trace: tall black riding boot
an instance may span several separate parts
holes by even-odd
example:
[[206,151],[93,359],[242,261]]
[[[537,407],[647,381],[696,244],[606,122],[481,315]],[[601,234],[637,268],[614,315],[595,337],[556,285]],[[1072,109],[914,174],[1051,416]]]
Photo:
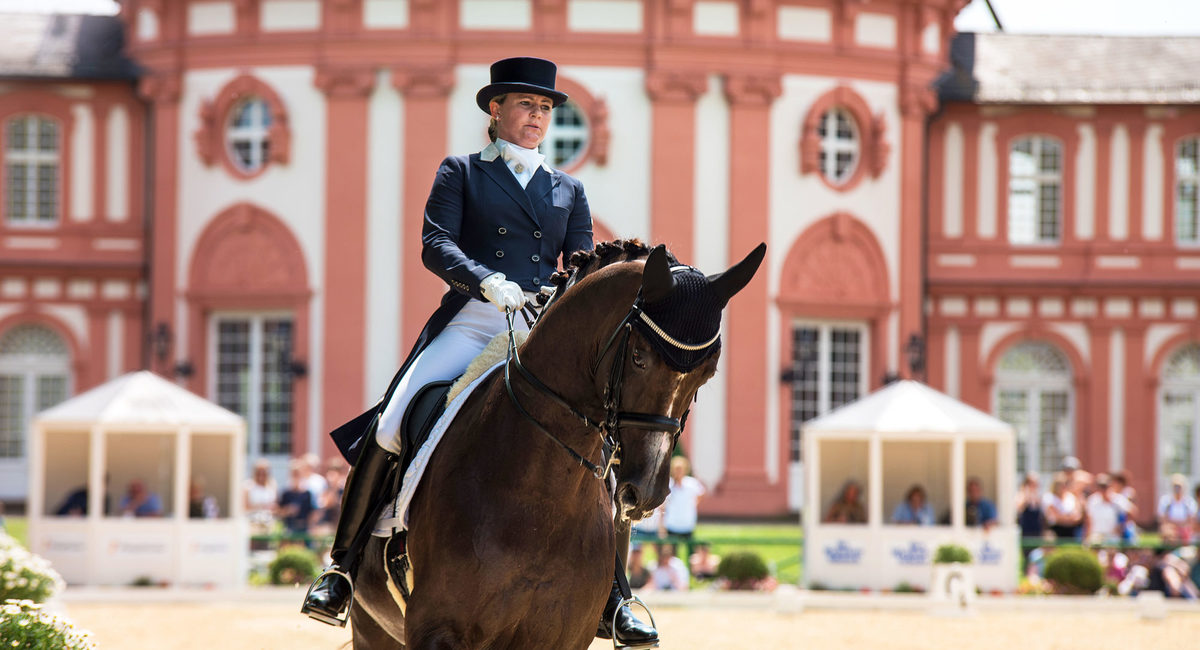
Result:
[[381,497],[380,492],[396,457],[375,443],[373,435],[369,435],[358,460],[349,473],[343,493],[342,504],[331,551],[332,565],[315,580],[306,597],[301,612],[317,620],[333,625],[344,626],[348,618],[353,594],[352,581],[361,551],[373,523],[370,519],[377,514]]
[[615,638],[617,646],[628,646],[636,648],[657,646],[658,641],[658,634],[655,628],[639,620],[632,612],[628,605],[620,606],[623,599],[618,582],[614,580],[610,594],[602,616],[597,636],[604,639],[610,639]]

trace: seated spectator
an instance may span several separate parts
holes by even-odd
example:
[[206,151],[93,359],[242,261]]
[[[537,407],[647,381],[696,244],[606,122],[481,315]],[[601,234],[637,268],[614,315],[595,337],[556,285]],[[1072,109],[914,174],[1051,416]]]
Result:
[[1191,539],[1197,515],[1197,502],[1185,493],[1187,481],[1181,474],[1174,474],[1171,478],[1171,492],[1162,496],[1158,504],[1157,514],[1160,533],[1164,542],[1179,543],[1188,543]]
[[1122,518],[1126,508],[1117,500],[1124,501],[1124,497],[1116,494],[1107,475],[1099,473],[1096,477],[1096,491],[1088,497],[1086,504],[1087,517],[1086,521],[1084,539],[1092,543],[1116,544],[1120,542],[1122,537]]
[[243,485],[243,497],[245,511],[250,523],[251,535],[264,535],[270,533],[274,527],[275,519],[275,508],[279,498],[279,492],[275,480],[271,477],[269,463],[264,459],[260,459],[255,462],[251,477],[246,480]]
[[705,580],[715,578],[720,560],[720,556],[711,553],[711,548],[709,542],[698,542],[696,545],[696,550],[689,559],[689,566],[692,574],[695,578]]
[[987,530],[996,524],[997,514],[995,506],[991,501],[983,497],[981,481],[977,478],[972,476],[967,483],[967,500],[965,506],[965,522],[968,527],[981,527]]
[[1021,536],[1025,538],[1040,538],[1044,532],[1045,526],[1043,514],[1043,498],[1040,492],[1040,482],[1037,474],[1029,471],[1025,476],[1016,500],[1017,521],[1021,531]]
[[642,544],[638,543],[634,543],[631,547],[629,559],[627,566],[628,579],[630,587],[634,589],[639,589],[644,587],[650,580],[651,576],[651,572],[646,566],[644,560],[644,553]]
[[1048,526],[1058,539],[1077,539],[1082,532],[1083,510],[1083,504],[1068,488],[1068,479],[1066,474],[1060,472],[1054,476],[1051,491],[1043,497],[1043,511]]
[[670,545],[664,545],[657,561],[656,566],[651,575],[651,584],[654,589],[683,591],[689,589],[689,576],[687,566],[675,554],[675,548]]
[[935,524],[935,516],[932,506],[927,502],[925,490],[920,484],[914,484],[907,490],[904,500],[896,506],[892,516],[892,523],[899,524],[913,524],[928,526]]
[[316,502],[306,482],[307,473],[305,468],[307,464],[302,459],[294,459],[290,464],[289,470],[290,480],[288,487],[280,494],[278,514],[287,532],[294,535],[308,535],[316,510]]
[[1161,591],[1167,598],[1182,598],[1190,600],[1194,600],[1200,597],[1200,591],[1189,575],[1189,568],[1186,562],[1165,547],[1158,547],[1155,551],[1154,558],[1148,569],[1147,584],[1144,591]]
[[160,497],[155,493],[149,492],[142,481],[134,478],[128,485],[126,493],[119,502],[119,511],[121,516],[128,517],[161,517],[163,513],[163,507]]
[[56,516],[86,516],[88,509],[88,490],[86,485],[77,488],[67,495],[55,512]]
[[189,489],[189,497],[188,514],[189,518],[202,518],[211,519],[219,516],[219,507],[215,497],[205,494],[206,481],[201,477],[197,477],[190,482]]
[[866,513],[861,501],[861,485],[856,481],[852,479],[845,483],[838,496],[827,512],[824,519],[824,523],[866,523]]

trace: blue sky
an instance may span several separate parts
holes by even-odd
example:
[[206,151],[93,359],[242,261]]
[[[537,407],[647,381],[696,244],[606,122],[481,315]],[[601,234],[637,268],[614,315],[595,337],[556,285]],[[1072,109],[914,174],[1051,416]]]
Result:
[[[1058,33],[1136,35],[1185,35],[1200,36],[1200,0],[991,0],[1007,32],[1018,33]],[[0,11],[59,11],[66,12],[115,13],[118,5],[112,0],[0,0]],[[957,16],[956,27],[962,31],[995,31],[995,27],[983,0],[975,0]]]

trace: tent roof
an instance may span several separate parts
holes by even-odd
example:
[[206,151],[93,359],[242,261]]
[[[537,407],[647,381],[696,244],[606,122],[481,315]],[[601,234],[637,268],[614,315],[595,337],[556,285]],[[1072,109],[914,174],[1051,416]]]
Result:
[[916,381],[905,380],[893,383],[871,394],[836,409],[805,424],[804,429],[806,433],[821,431],[907,433],[959,433],[968,435],[992,437],[1013,435],[1013,429],[1009,424]]
[[35,421],[44,424],[103,424],[197,426],[225,429],[244,427],[244,421],[242,417],[178,386],[149,371],[139,371],[124,375],[72,398],[39,414]]

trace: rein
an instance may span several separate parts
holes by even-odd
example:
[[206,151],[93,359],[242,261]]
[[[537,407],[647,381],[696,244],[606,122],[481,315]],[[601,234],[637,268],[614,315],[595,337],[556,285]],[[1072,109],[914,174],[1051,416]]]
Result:
[[[508,349],[504,372],[505,385],[511,401],[522,416],[561,447],[575,460],[600,480],[606,479],[613,467],[620,464],[620,445],[614,437],[618,429],[624,427],[671,433],[674,445],[682,431],[688,412],[678,419],[656,414],[619,411],[624,378],[624,361],[634,317],[645,316],[640,309],[640,295],[626,315],[610,335],[605,346],[591,368],[593,374],[618,339],[616,355],[605,390],[605,418],[603,422],[597,422],[573,406],[530,372],[521,362],[517,350],[512,310],[506,312],[508,331]],[[603,461],[601,466],[593,463],[572,448],[547,429],[522,406],[512,386],[510,368],[514,366],[534,389],[571,413],[600,435]]]

